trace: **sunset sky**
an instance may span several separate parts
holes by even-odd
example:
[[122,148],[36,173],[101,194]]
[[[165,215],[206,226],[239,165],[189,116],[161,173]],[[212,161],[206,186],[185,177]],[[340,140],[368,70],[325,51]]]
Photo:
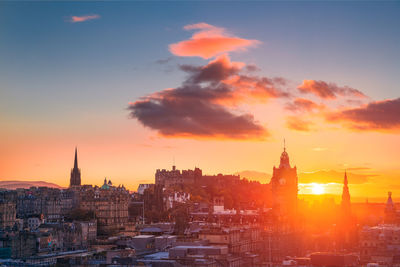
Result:
[[182,2],[72,2],[54,3],[42,2],[0,2],[0,180],[40,180],[68,186],[76,145],[83,184],[101,184],[105,176],[115,184],[122,184],[135,191],[138,184],[153,182],[156,169],[169,169],[175,160],[178,170],[199,167],[207,174],[246,172],[248,176],[268,182],[274,165],[278,165],[284,137],[292,165],[297,165],[301,194],[312,193],[313,183],[321,184],[327,194],[341,194],[344,169],[347,169],[351,196],[362,201],[368,198],[385,198],[388,191],[393,191],[393,199],[400,198],[400,2],[288,1]]

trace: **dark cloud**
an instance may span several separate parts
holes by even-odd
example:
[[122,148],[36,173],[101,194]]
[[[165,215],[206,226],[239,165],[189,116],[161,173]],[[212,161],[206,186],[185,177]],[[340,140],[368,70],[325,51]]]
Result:
[[180,87],[160,91],[143,98],[129,105],[130,116],[139,120],[145,126],[155,130],[161,135],[175,137],[245,139],[266,139],[269,135],[268,130],[258,123],[251,114],[239,112],[232,107],[238,104],[248,103],[248,101],[281,97],[287,97],[286,93],[282,92],[278,87],[285,83],[285,79],[242,75],[241,72],[246,64],[239,62],[231,62],[227,55],[223,55],[203,66],[181,65],[180,69],[188,74]]
[[185,82],[191,84],[195,83],[208,82],[219,82],[226,79],[231,76],[238,73],[243,65],[239,63],[231,62],[228,56],[224,55],[204,66],[182,65],[181,64],[180,69],[188,73],[189,73],[189,79]]
[[366,96],[360,91],[356,89],[346,86],[340,87],[333,83],[328,83],[323,81],[309,80],[304,80],[302,84],[298,86],[298,90],[302,93],[310,93],[324,99],[328,99],[332,100],[337,98],[337,96],[344,96],[360,98],[365,98]]
[[180,95],[174,92],[174,97],[148,98],[148,99],[136,102],[129,107],[132,116],[136,118],[145,126],[158,131],[161,135],[166,136],[196,137],[213,138],[244,139],[262,139],[268,136],[268,131],[255,121],[252,115],[248,114],[237,115],[229,111],[225,108],[219,105],[200,98],[187,97],[187,95]]
[[329,113],[325,116],[327,121],[337,123],[342,123],[346,127],[357,130],[386,131],[391,131],[400,132],[400,98],[394,99],[372,102],[364,106],[356,108],[351,108]]

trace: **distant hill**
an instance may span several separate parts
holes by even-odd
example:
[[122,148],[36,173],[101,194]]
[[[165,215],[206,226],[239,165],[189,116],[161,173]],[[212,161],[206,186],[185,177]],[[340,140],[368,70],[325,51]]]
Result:
[[36,187],[46,187],[62,189],[63,187],[53,183],[50,183],[42,181],[17,181],[13,180],[15,181],[0,181],[0,188],[8,189],[10,190],[14,190],[18,188],[29,188],[33,186]]

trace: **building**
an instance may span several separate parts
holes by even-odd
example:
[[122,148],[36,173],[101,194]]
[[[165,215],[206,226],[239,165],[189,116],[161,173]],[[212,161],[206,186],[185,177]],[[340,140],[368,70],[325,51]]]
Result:
[[339,249],[350,250],[356,245],[357,241],[357,232],[355,218],[352,213],[351,208],[351,201],[349,189],[348,184],[348,180],[347,173],[346,170],[344,176],[343,189],[341,203],[339,214],[339,220],[337,224],[337,239],[338,237],[337,244]]
[[361,229],[360,234],[360,240],[359,244],[360,248],[360,259],[363,264],[367,263],[372,262],[381,264],[385,266],[400,266],[400,227],[395,225],[379,225],[377,226],[366,226]]
[[55,222],[61,220],[61,190],[53,188],[43,187],[32,187],[29,189],[24,189],[18,192],[16,203],[17,213],[17,218],[28,218],[34,216],[38,216],[43,215],[46,221]]
[[288,152],[287,154],[286,150],[286,146],[284,146],[284,150],[281,155],[280,160],[280,164],[277,169],[274,165],[273,171],[273,175],[270,182],[271,189],[272,191],[273,207],[275,210],[279,210],[280,214],[293,216],[297,213],[298,189],[298,183],[297,170],[296,166],[292,168],[290,165]]
[[8,200],[0,200],[0,229],[4,230],[7,229],[11,229],[14,225],[16,221],[16,207],[15,203],[7,201]]
[[396,209],[396,208],[392,199],[392,192],[388,192],[388,197],[385,208],[384,213],[384,223],[387,224],[397,224],[399,221],[400,216]]
[[155,176],[155,184],[157,185],[161,185],[166,188],[177,186],[191,185],[196,183],[200,181],[202,177],[202,173],[201,169],[197,168],[193,170],[181,170],[183,171],[177,170],[175,164],[169,172],[169,170],[161,169],[163,170],[157,169]]
[[79,195],[79,207],[84,210],[94,212],[97,222],[97,230],[99,234],[110,234],[115,233],[124,229],[125,225],[128,221],[129,191],[123,186],[114,187],[110,180],[105,179],[103,184],[100,188],[96,186],[95,187],[89,186],[82,187],[78,193]]
[[76,186],[80,186],[81,184],[81,173],[79,168],[78,167],[77,152],[77,148],[75,148],[75,154],[74,165],[73,169],[71,169],[70,183],[70,187]]

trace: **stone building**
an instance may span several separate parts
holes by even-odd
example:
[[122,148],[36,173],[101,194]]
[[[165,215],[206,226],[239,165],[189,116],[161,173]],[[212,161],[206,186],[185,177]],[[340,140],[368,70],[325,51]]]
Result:
[[104,234],[118,232],[119,230],[123,230],[125,225],[128,221],[129,191],[123,186],[114,187],[111,182],[105,179],[102,187],[82,187],[82,189],[79,193],[79,207],[84,210],[94,212],[97,220],[98,232],[100,234]]
[[26,218],[34,216],[43,215],[46,221],[55,222],[61,220],[61,190],[53,188],[41,187],[37,188],[32,186],[30,189],[26,189],[18,192],[16,203],[17,211],[17,218]]
[[15,192],[6,190],[4,191],[0,191],[0,230],[11,229],[14,225],[16,221],[16,206],[15,202],[16,200],[16,196]]
[[0,200],[0,229],[4,230],[5,229],[11,229],[14,225],[16,221],[16,207],[15,203],[2,200]]
[[191,185],[196,183],[201,180],[202,176],[202,172],[200,168],[196,168],[193,170],[181,170],[183,171],[177,170],[175,164],[170,171],[163,169],[162,170],[158,169],[157,170],[155,176],[155,184],[157,185],[161,185],[166,188],[169,188],[175,186]]

